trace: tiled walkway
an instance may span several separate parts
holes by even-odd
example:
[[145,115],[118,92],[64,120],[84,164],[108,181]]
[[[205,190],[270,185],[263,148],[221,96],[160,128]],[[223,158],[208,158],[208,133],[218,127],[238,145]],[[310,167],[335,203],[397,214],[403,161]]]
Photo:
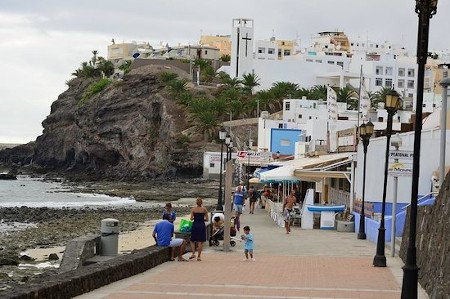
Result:
[[357,240],[355,234],[330,231],[292,229],[291,235],[286,235],[283,229],[274,225],[264,211],[260,210],[256,214],[243,216],[243,225],[250,225],[255,238],[255,262],[243,262],[242,244],[238,244],[230,253],[221,252],[218,248],[207,248],[202,261],[178,262],[168,262],[144,273],[115,283],[79,297],[87,299],[100,298],[400,298],[401,264],[398,259],[388,258],[388,268],[376,268],[371,265],[376,246],[368,241]]

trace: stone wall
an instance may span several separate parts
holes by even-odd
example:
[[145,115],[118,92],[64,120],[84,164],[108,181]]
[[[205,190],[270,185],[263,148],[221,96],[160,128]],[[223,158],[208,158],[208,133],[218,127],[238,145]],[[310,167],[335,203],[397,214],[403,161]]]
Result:
[[0,292],[0,298],[31,299],[43,298],[50,299],[71,298],[80,295],[122,279],[138,274],[170,260],[170,248],[164,247],[151,246],[141,250],[138,250],[128,255],[123,255],[105,262],[82,267],[77,269],[58,274],[41,275],[25,284],[6,291]]
[[[446,179],[436,200],[435,205],[418,207],[416,244],[417,250],[417,264],[419,268],[419,281],[421,285],[427,292],[431,298],[450,298],[450,202],[450,177],[448,174]],[[406,254],[408,245],[409,227],[409,216],[410,210],[408,209],[407,217],[401,246],[400,255],[404,262],[406,261]]]

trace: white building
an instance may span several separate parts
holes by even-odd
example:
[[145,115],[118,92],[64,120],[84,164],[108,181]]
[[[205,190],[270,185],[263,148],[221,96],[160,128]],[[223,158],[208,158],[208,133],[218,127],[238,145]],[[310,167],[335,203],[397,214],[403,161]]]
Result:
[[[220,162],[221,152],[204,152],[203,157],[203,177],[206,178],[210,178],[219,177],[220,173]],[[223,160],[222,171],[226,170],[224,169],[226,161],[226,151],[224,148],[223,156]],[[236,153],[232,153],[232,157],[234,160],[237,156],[237,154]]]
[[[356,72],[360,72],[361,68],[364,79],[364,83],[367,91],[375,92],[380,90],[384,87],[389,88],[395,88],[402,96],[405,109],[412,109],[416,100],[417,76],[417,64],[415,58],[403,56],[397,57],[392,54],[357,54],[352,57],[350,64],[350,71]],[[359,84],[359,79],[352,82],[355,87]]]
[[230,76],[235,77],[242,78],[242,75],[253,72],[253,53],[254,49],[253,44],[254,27],[254,23],[253,19],[239,18],[241,19],[233,19],[232,25],[231,44],[232,47],[231,52],[231,59],[230,66],[228,69]]
[[278,45],[272,40],[257,40],[255,44],[255,59],[260,60],[277,60],[278,58],[277,54],[278,52]]

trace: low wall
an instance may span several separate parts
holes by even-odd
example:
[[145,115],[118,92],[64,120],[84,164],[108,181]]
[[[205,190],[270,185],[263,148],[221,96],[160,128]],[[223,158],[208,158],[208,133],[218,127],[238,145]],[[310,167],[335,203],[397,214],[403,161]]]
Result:
[[42,275],[31,280],[27,283],[2,292],[0,292],[0,298],[31,299],[44,298],[48,299],[71,298],[91,291],[114,282],[143,272],[170,260],[170,248],[164,247],[151,246],[144,249],[138,250],[130,254],[120,256],[104,262],[82,267],[77,269],[57,274]]

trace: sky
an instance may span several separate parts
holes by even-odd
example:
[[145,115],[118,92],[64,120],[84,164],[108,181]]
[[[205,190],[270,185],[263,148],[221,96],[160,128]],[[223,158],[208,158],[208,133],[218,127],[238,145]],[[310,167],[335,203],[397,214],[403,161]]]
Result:
[[[343,30],[350,38],[365,37],[378,42],[389,41],[398,44],[404,44],[411,54],[416,52],[417,16],[414,11],[415,0],[268,0],[230,0],[226,1],[208,0],[120,0],[79,0],[75,1],[53,0],[0,0],[0,143],[27,143],[43,133],[41,123],[50,112],[51,103],[67,88],[66,82],[81,62],[90,59],[92,50],[98,50],[100,55],[106,57],[107,46],[113,37],[116,42],[129,41],[147,41],[157,47],[161,42],[173,45],[180,43],[197,43],[201,34],[231,34],[231,19],[242,17],[255,19],[255,39],[267,39],[273,35],[281,39],[299,39],[302,45],[307,45],[314,34],[321,31]],[[450,38],[447,30],[450,26],[450,1],[439,0],[437,14],[431,19],[429,50],[450,50]]]

